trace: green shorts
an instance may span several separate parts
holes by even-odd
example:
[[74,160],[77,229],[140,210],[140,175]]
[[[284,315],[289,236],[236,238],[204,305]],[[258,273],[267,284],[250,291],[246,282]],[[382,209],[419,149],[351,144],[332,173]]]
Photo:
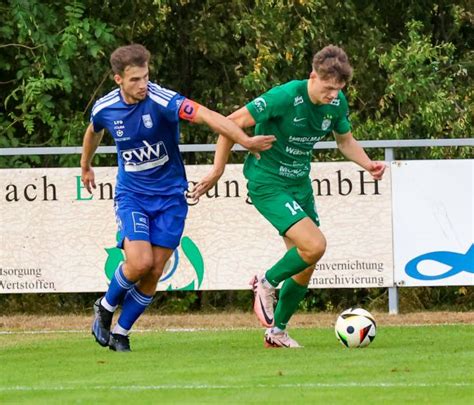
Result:
[[303,218],[308,217],[313,220],[319,228],[320,222],[316,209],[312,186],[310,182],[296,185],[264,185],[255,183],[249,181],[247,185],[249,195],[253,204],[260,213],[278,230],[280,235],[284,236],[288,229]]

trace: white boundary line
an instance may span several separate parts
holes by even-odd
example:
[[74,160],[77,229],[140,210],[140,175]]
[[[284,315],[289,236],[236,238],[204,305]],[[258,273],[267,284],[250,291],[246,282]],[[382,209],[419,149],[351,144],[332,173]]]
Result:
[[[251,331],[264,329],[257,327],[235,327],[221,328],[215,327],[217,328],[175,328],[153,329],[135,329],[131,332],[136,333],[157,333],[162,332],[177,333],[212,332],[243,331]],[[53,334],[75,334],[90,333],[90,329],[69,329],[71,330],[63,329],[56,330],[44,330],[22,331],[8,330],[4,331],[0,330],[0,335],[30,335]],[[472,323],[435,323],[431,324],[417,324],[395,325],[390,325],[378,326],[378,328],[421,327],[446,326],[474,326]],[[314,326],[298,326],[292,329],[332,329],[334,326],[326,326],[322,327]]]
[[[159,385],[133,385],[111,386],[97,385],[87,386],[86,390],[115,391],[150,391],[173,390],[210,390],[245,389],[258,388],[263,389],[286,388],[305,388],[309,389],[318,388],[420,388],[449,387],[472,387],[474,384],[469,382],[451,383],[398,383],[382,382],[380,383],[306,383],[284,384],[266,384],[244,385],[211,385],[207,384]],[[50,386],[22,386],[0,387],[0,392],[57,391],[69,391],[84,390],[84,386],[70,386],[52,385]]]

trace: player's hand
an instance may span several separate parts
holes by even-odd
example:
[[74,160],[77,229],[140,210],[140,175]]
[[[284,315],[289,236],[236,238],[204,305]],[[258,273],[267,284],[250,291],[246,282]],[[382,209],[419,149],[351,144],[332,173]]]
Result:
[[381,180],[383,176],[386,166],[384,162],[372,162],[372,166],[369,172],[373,178],[373,179],[377,180]]
[[222,174],[222,173],[213,168],[207,175],[200,180],[188,194],[187,196],[195,202],[199,201],[200,197],[217,184],[218,181]]
[[260,159],[260,155],[259,152],[267,150],[271,148],[273,144],[276,140],[276,137],[272,135],[257,135],[252,137],[249,137],[246,147],[257,159]]
[[92,188],[96,189],[95,179],[95,175],[94,171],[92,167],[88,167],[90,168],[82,168],[82,171],[81,180],[84,186],[89,193],[92,194]]

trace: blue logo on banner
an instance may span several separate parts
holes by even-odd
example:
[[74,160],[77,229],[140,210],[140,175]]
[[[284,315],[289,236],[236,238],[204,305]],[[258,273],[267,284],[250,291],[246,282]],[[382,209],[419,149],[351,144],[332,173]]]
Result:
[[159,282],[163,282],[169,279],[173,276],[177,269],[179,261],[179,258],[178,249],[175,249],[173,254],[174,258],[174,263],[172,264],[172,268],[165,274],[164,274],[162,278],[160,278]]
[[[413,259],[406,264],[405,269],[406,274],[413,278],[421,280],[437,280],[450,277],[462,272],[465,272],[474,274],[474,244],[472,244],[468,251],[465,254],[445,251],[437,251],[424,254]],[[436,275],[426,275],[421,273],[418,269],[418,264],[426,260],[436,261],[450,267],[448,271],[444,273]]]

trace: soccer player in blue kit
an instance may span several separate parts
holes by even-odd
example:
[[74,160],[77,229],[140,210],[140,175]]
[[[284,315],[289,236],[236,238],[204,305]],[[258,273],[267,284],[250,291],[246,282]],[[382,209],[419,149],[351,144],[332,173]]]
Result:
[[[81,163],[83,185],[91,193],[96,186],[94,172],[91,165],[93,156],[106,130],[113,136],[117,147],[118,169],[114,200],[116,219],[121,237],[117,245],[125,251],[126,260],[117,269],[105,295],[97,300],[94,305],[95,316],[92,326],[92,333],[99,344],[112,350],[124,352],[130,351],[129,330],[151,302],[159,279],[166,263],[180,242],[188,209],[185,194],[188,187],[183,163],[179,150],[179,120],[183,119],[198,124],[205,124],[218,134],[222,134],[234,142],[240,144],[258,157],[258,152],[270,149],[276,137],[263,135],[250,137],[234,123],[223,116],[177,93],[149,81],[149,51],[141,45],[133,44],[117,48],[111,55],[110,60],[115,82],[119,87],[98,100],[93,106],[90,123],[84,135]],[[122,310],[115,326],[111,331],[113,314],[120,304]]]

